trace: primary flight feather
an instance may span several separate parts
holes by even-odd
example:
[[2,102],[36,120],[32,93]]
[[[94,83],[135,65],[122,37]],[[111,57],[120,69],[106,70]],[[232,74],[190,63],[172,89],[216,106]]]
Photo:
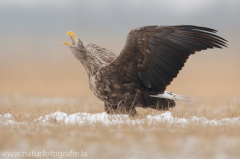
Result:
[[72,40],[72,44],[65,42],[62,43],[67,45],[74,55],[82,64],[86,70],[88,83],[91,90],[98,98],[104,102],[106,113],[126,113],[132,116],[137,114],[135,107],[150,108],[161,110],[166,110],[170,107],[175,107],[175,100],[184,101],[188,101],[192,99],[166,91],[166,88],[177,75],[190,55],[198,51],[205,50],[209,48],[219,48],[226,47],[226,40],[214,34],[218,31],[204,27],[186,25],[172,26],[159,26],[146,26],[130,30],[128,34],[126,43],[118,57],[111,51],[94,44],[83,44],[81,40],[71,31],[67,33]]

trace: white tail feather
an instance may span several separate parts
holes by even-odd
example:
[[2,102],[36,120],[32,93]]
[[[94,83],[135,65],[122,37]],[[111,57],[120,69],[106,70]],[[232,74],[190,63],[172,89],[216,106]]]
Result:
[[165,91],[164,94],[150,95],[150,97],[163,98],[170,99],[176,101],[187,102],[191,102],[193,99],[190,97],[188,97],[172,93],[172,92]]

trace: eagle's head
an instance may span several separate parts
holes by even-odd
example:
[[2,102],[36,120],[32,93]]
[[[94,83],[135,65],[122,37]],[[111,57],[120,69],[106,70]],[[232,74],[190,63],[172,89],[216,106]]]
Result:
[[81,40],[77,37],[75,33],[71,31],[70,31],[65,34],[69,35],[72,41],[72,44],[71,44],[67,42],[61,42],[66,45],[67,45],[72,52],[75,56],[75,57],[79,59],[79,57],[81,58],[86,52],[84,45]]
[[[81,40],[77,37],[75,33],[71,31],[70,31],[65,34],[69,35],[72,41],[72,43],[65,42],[61,42],[66,45],[67,45],[76,58],[80,61],[86,70],[87,74],[88,73],[92,72],[90,73],[96,72],[97,69],[101,63],[100,61],[99,63],[99,58],[97,59],[96,57],[101,54],[96,54],[95,51],[89,51],[89,47],[88,49],[85,43],[84,45]],[[91,48],[90,50],[92,50]]]

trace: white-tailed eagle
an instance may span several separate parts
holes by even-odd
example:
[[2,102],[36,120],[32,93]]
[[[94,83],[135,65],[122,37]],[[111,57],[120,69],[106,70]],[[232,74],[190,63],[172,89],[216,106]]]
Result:
[[104,102],[105,106],[105,111],[108,113],[126,113],[132,116],[137,114],[135,107],[150,108],[161,110],[166,110],[170,107],[174,107],[177,100],[184,101],[189,101],[189,98],[166,91],[166,88],[177,75],[190,55],[198,51],[205,50],[209,48],[219,48],[226,47],[226,40],[214,34],[218,31],[204,27],[186,25],[172,26],[159,26],[145,26],[130,30],[127,37],[126,43],[118,57],[113,52],[95,44],[83,44],[81,40],[71,31],[67,33],[72,40],[72,44],[66,42],[62,42],[67,45],[74,55],[82,64],[86,70],[88,83],[91,90],[98,98]]

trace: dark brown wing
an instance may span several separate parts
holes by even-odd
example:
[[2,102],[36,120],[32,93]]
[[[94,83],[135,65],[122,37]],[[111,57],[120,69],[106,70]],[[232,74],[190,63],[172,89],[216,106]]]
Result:
[[183,26],[146,26],[131,30],[128,35],[126,43],[123,49],[120,54],[110,65],[106,66],[103,70],[106,74],[110,75],[121,83],[140,82],[145,86],[150,89],[161,92],[164,92],[166,88],[177,75],[184,65],[189,56],[197,51],[204,50],[208,48],[221,48],[226,45],[226,40],[214,34],[214,33],[218,31],[212,29],[203,27],[182,25]]

